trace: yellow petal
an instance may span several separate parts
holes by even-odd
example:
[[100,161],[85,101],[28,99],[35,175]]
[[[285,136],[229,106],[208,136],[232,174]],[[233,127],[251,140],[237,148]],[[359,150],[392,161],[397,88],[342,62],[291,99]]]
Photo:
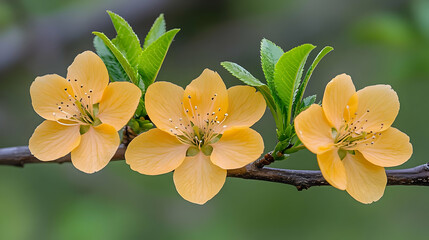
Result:
[[104,123],[106,123],[112,126],[118,131],[128,122],[135,112],[138,105],[141,96],[141,92],[139,88],[133,84],[126,82],[115,82],[108,85],[99,104],[99,114],[96,116]]
[[81,137],[79,131],[79,126],[65,126],[53,121],[46,120],[37,127],[34,132],[29,141],[29,147],[30,151],[34,156],[40,160],[45,161],[49,161],[57,159],[66,155],[78,146],[81,140]]
[[332,134],[332,127],[326,118],[321,107],[316,104],[312,104],[309,108],[298,115],[295,120],[295,126],[296,132],[299,138],[307,148],[312,152],[316,154],[320,154],[330,149],[334,145],[334,140]]
[[359,101],[358,108],[356,112],[355,121],[360,121],[360,126],[363,130],[368,132],[372,131],[376,132],[385,130],[385,129],[389,128],[394,121],[399,111],[399,100],[397,95],[395,91],[388,85],[373,85],[360,90],[357,92]]
[[342,74],[337,76],[328,83],[325,89],[322,105],[326,117],[334,127],[338,130],[344,123],[343,115],[345,111],[347,105],[350,99],[356,92],[355,87],[350,76],[345,74]]
[[183,110],[183,105],[181,104],[184,91],[181,87],[168,82],[155,82],[149,86],[145,95],[145,102],[146,110],[151,120],[156,126],[158,128],[164,131],[171,133],[170,129],[176,134],[175,126],[179,126],[180,122],[187,125],[189,123],[188,119]]
[[95,127],[91,127],[86,133],[81,136],[81,142],[79,146],[71,152],[71,159],[74,166],[81,171],[88,173],[93,173],[98,171],[105,167],[109,162],[114,155],[120,143],[119,135],[113,127],[107,124],[102,124]]
[[[70,81],[77,99],[83,98],[86,103],[91,104],[98,103],[101,99],[104,91],[108,84],[109,80],[108,72],[106,67],[100,57],[94,53],[90,51],[86,51],[78,55],[77,55],[73,62],[68,69],[67,80]],[[87,98],[90,96],[90,99]]]
[[380,199],[384,193],[385,188],[387,183],[387,177],[384,168],[374,165],[366,160],[358,151],[355,155],[349,154],[343,159],[343,162],[346,170],[347,180],[347,186],[346,190],[353,198],[362,203],[368,204],[376,201]]
[[212,144],[213,150],[210,158],[213,163],[218,166],[224,169],[233,169],[242,167],[256,160],[262,154],[264,149],[264,145],[263,140],[259,133],[252,129],[248,128],[234,128],[229,130],[224,132],[224,133],[218,142]]
[[349,122],[351,119],[355,117],[355,113],[357,109],[358,105],[358,97],[357,93],[356,93],[352,95],[352,96],[347,104],[345,109],[343,115],[345,122]]
[[211,160],[201,152],[193,157],[187,157],[183,163],[175,170],[173,176],[175,185],[178,192],[185,200],[198,204],[204,204],[218,193],[224,184],[226,177],[227,171],[215,165],[210,161]]
[[172,171],[180,165],[184,160],[186,156],[186,152],[189,146],[178,141],[177,138],[159,129],[152,129],[138,136],[130,142],[126,151],[125,156],[126,162],[130,165],[131,169],[140,173],[150,175],[157,175],[167,173]]
[[409,141],[409,137],[404,133],[395,128],[392,127],[378,134],[373,141],[375,143],[360,144],[357,150],[360,151],[367,160],[376,165],[383,167],[391,167],[400,165],[407,161],[411,157],[413,150],[411,143]]
[[324,153],[317,155],[318,164],[325,179],[333,186],[341,190],[345,190],[347,185],[346,173],[344,165],[340,158],[338,154],[338,148],[333,148],[333,149]]
[[[188,115],[190,120],[196,119],[198,115],[203,116],[209,115],[218,117],[217,121],[222,121],[226,112],[227,114],[228,108],[228,93],[225,85],[218,73],[215,72],[208,69],[205,69],[199,77],[195,79],[186,87],[185,92],[183,99],[185,110],[188,110]],[[198,125],[206,124],[201,120],[200,122],[194,122]]]
[[74,95],[70,85],[65,79],[58,75],[54,74],[51,74],[40,77],[37,77],[31,85],[30,89],[30,93],[33,107],[36,112],[42,117],[48,120],[53,120],[64,119],[66,115],[60,111],[59,107],[62,106],[63,109],[68,103],[70,106],[74,104],[74,99],[70,102],[68,95]]
[[256,92],[255,88],[247,86],[236,86],[228,89],[228,115],[222,125],[227,127],[223,127],[222,132],[233,127],[249,127],[256,123],[264,114],[266,108],[266,104],[264,98],[260,92]]

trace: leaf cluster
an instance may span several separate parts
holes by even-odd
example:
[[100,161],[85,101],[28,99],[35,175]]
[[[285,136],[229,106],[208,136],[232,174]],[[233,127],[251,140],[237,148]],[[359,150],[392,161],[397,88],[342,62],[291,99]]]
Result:
[[264,97],[276,123],[278,143],[274,151],[274,156],[279,159],[284,158],[284,154],[291,153],[301,148],[302,144],[297,137],[293,125],[293,119],[301,112],[307,108],[316,101],[316,95],[309,96],[304,98],[304,93],[310,78],[314,70],[323,57],[334,49],[328,46],[323,48],[315,58],[304,74],[304,70],[306,62],[311,52],[316,46],[309,44],[304,44],[285,52],[278,46],[272,42],[266,39],[262,39],[260,49],[261,65],[264,73],[266,84],[257,79],[248,71],[236,63],[225,61],[220,64],[233,75],[246,84],[255,87]]
[[163,13],[156,19],[142,44],[130,25],[120,16],[110,11],[107,11],[110,17],[117,34],[115,38],[109,39],[104,33],[95,31],[93,33],[95,36],[93,42],[96,51],[107,67],[111,81],[127,81],[133,83],[141,89],[142,95],[134,117],[128,124],[131,128],[137,134],[146,130],[154,126],[146,119],[147,115],[144,102],[144,95],[147,89],[155,80],[160,70],[169,48],[174,38],[181,29],[166,30],[166,24]]

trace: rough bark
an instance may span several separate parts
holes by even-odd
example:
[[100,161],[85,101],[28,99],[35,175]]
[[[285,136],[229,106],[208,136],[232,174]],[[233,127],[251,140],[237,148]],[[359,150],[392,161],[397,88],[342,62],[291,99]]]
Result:
[[[269,152],[262,158],[242,168],[232,170],[228,170],[228,177],[258,180],[281,183],[295,186],[299,190],[307,189],[313,186],[320,186],[329,185],[323,177],[320,171],[306,170],[296,170],[271,168],[265,167],[273,161],[273,159]],[[429,163],[412,168],[395,170],[387,170],[386,172],[388,179],[388,185],[404,185],[429,186]],[[45,162],[39,160],[31,154],[27,146],[0,148],[0,165],[6,165],[22,167],[27,164],[38,163],[59,163],[70,162],[70,155],[61,158],[53,161]],[[126,147],[125,145],[121,145],[112,160],[123,160]]]

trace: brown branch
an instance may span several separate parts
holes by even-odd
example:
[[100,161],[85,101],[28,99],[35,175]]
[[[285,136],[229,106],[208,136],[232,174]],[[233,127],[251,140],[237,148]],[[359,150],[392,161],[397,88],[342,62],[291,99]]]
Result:
[[[228,177],[258,180],[287,184],[295,186],[298,190],[307,189],[313,186],[323,186],[328,184],[322,175],[320,171],[306,170],[295,170],[268,168],[263,166],[270,164],[273,159],[269,153],[262,158],[242,168],[232,170],[228,170]],[[404,185],[429,186],[429,163],[412,168],[395,170],[387,170],[388,185]],[[44,163],[33,156],[30,152],[27,146],[22,146],[18,147],[0,148],[0,165],[7,165],[23,167],[25,164],[36,163]],[[112,160],[123,160],[126,147],[125,145],[121,145]],[[50,161],[45,163],[59,163],[70,162],[70,154],[54,161]]]

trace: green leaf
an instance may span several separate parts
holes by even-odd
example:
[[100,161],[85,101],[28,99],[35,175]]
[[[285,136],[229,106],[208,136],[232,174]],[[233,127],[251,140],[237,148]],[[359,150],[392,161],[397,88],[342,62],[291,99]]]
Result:
[[105,44],[101,38],[97,36],[95,36],[93,42],[95,48],[97,53],[103,61],[107,68],[109,73],[110,78],[112,82],[119,81],[130,81],[125,71],[112,52]]
[[145,107],[144,100],[141,98],[139,102],[138,106],[135,113],[135,117],[137,118],[146,116],[147,114]]
[[299,111],[295,114],[297,115],[301,112],[305,110],[309,107],[310,107],[310,105],[314,104],[316,100],[316,95],[311,95],[313,96],[309,96],[303,99],[302,103],[300,105]]
[[181,29],[174,29],[167,32],[146,48],[141,54],[139,58],[138,71],[141,76],[145,86],[147,87],[154,82],[164,60],[168,50],[175,36]]
[[160,16],[156,19],[146,37],[145,40],[143,47],[145,49],[160,37],[166,32],[166,24],[163,13],[162,15],[161,13]]
[[294,96],[295,91],[300,83],[304,65],[308,56],[315,46],[308,44],[303,44],[303,45],[296,47],[285,53],[284,53],[275,66],[274,79],[275,87],[279,97],[286,108],[287,114],[287,124],[289,124],[291,115]]
[[143,82],[139,79],[139,77],[137,73],[133,68],[125,57],[116,47],[104,33],[98,32],[93,32],[93,34],[99,37],[109,49],[113,54],[117,60],[121,65],[123,69],[126,73],[131,82],[138,86],[141,86]]
[[227,70],[234,76],[240,80],[248,85],[253,86],[261,86],[265,85],[257,79],[250,73],[245,69],[236,63],[226,61],[221,63],[222,66]]
[[304,80],[300,86],[299,86],[294,102],[294,106],[293,108],[296,116],[298,109],[299,108],[301,104],[301,100],[304,94],[307,85],[312,74],[314,70],[325,55],[326,55],[333,50],[333,48],[329,46],[325,46],[319,53],[314,60],[312,64],[307,71]]
[[279,126],[281,120],[277,117],[277,110],[276,105],[273,98],[271,94],[271,92],[267,85],[264,84],[257,79],[245,69],[237,64],[230,62],[226,61],[221,63],[222,66],[227,70],[234,76],[240,80],[248,85],[255,87],[262,95],[266,101],[267,105],[272,113],[277,126]]
[[275,88],[274,81],[274,74],[275,66],[278,61],[280,58],[284,53],[284,51],[279,47],[272,42],[266,39],[262,39],[261,44],[260,51],[262,68],[267,82],[267,84],[272,94],[275,101],[279,103],[280,102]]
[[142,51],[139,40],[137,36],[134,32],[131,27],[123,18],[116,14],[110,11],[107,11],[109,15],[116,30],[117,34],[116,38],[113,39],[112,42],[127,59],[132,66],[136,66],[138,63],[138,59]]

